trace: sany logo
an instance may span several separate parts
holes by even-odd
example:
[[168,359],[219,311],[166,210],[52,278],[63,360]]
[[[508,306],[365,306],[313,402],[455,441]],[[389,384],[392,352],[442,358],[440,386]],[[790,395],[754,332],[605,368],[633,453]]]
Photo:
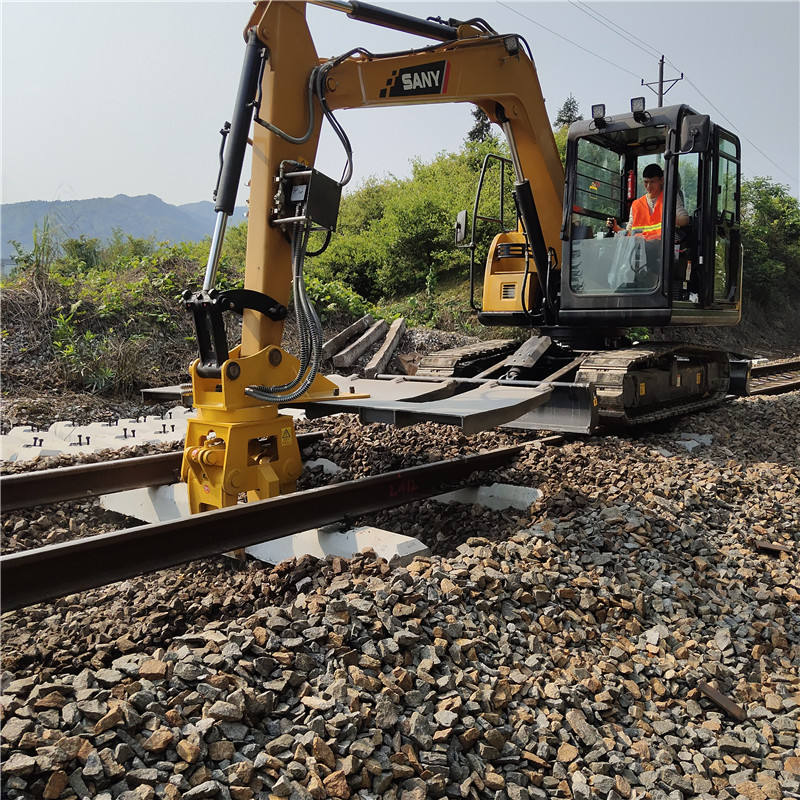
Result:
[[386,88],[381,89],[379,97],[396,97],[437,94],[442,94],[446,93],[449,74],[449,62],[441,61],[432,63],[415,66],[392,72],[392,77],[386,81]]
[[440,70],[432,71],[424,72],[416,72],[412,74],[407,73],[402,75],[403,90],[407,92],[416,89],[422,88],[426,89],[439,87]]

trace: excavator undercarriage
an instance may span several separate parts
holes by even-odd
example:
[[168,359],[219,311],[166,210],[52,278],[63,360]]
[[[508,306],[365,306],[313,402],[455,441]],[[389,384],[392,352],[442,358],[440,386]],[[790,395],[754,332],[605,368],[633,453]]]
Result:
[[[587,417],[587,432],[603,426],[634,426],[662,420],[711,407],[722,402],[729,392],[731,369],[727,353],[711,348],[677,342],[646,343],[603,350],[574,349],[554,341],[548,336],[533,336],[521,345],[514,340],[493,340],[446,350],[426,356],[421,360],[416,373],[416,378],[478,378],[489,382],[493,380],[524,381],[543,384],[573,384],[575,391],[586,393],[584,408],[592,407],[594,413]],[[551,430],[575,430],[574,407],[562,409],[563,420],[555,408],[547,409],[548,421],[542,420],[542,427]]]

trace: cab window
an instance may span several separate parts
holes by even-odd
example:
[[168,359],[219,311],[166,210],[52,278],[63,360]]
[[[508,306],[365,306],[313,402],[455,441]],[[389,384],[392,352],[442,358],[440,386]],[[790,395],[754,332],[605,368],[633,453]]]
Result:
[[604,220],[609,216],[616,216],[620,207],[620,156],[615,152],[582,138],[578,144],[578,166],[576,178],[576,189],[575,204],[600,216]]
[[697,208],[698,183],[699,165],[699,158],[698,154],[687,154],[679,156],[678,167],[679,182],[678,191],[678,195],[683,201],[684,206],[690,218],[692,218]]
[[661,264],[661,241],[645,241],[642,237],[620,235],[607,237],[606,219],[614,216],[624,228],[625,221],[621,219],[624,160],[619,151],[587,139],[580,139],[577,144],[577,165],[574,196],[571,217],[570,288],[575,294],[602,295],[629,293],[651,293],[660,284]]

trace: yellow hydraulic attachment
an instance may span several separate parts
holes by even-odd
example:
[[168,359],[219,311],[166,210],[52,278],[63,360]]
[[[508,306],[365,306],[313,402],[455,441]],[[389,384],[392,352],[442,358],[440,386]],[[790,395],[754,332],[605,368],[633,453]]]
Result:
[[[240,347],[232,349],[229,360],[222,365],[220,378],[203,378],[197,372],[199,359],[191,367],[194,400],[198,416],[189,420],[181,476],[188,486],[190,512],[194,513],[237,504],[240,494],[247,493],[248,500],[261,500],[294,491],[302,466],[292,417],[278,413],[278,407],[244,395],[245,386],[267,382],[278,384],[287,381],[298,371],[297,359],[276,346],[270,346],[249,357],[240,357]],[[309,401],[335,399],[339,393],[338,387],[323,376],[317,376],[306,396]]]

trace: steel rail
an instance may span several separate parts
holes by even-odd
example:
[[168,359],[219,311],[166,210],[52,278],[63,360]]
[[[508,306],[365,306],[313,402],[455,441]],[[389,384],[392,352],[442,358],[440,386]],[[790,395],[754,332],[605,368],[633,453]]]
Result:
[[750,371],[750,377],[747,394],[751,396],[758,395],[779,394],[795,390],[800,388],[800,357],[794,356],[792,357],[751,364]]
[[758,378],[779,373],[800,371],[800,356],[793,357],[752,364],[750,370],[752,378]]
[[8,611],[161,569],[279,538],[304,530],[400,505],[435,494],[443,484],[464,480],[474,471],[504,466],[526,448],[524,444],[387,473],[208,512],[164,523],[145,525],[7,555],[0,557],[0,608]]
[[757,395],[780,394],[800,389],[800,369],[798,370],[789,370],[784,373],[778,374],[773,374],[757,379],[751,383],[749,394],[751,396]]
[[[0,477],[0,502],[4,513],[38,505],[62,502],[143,487],[158,486],[179,482],[183,451],[167,453],[20,473]],[[307,446],[325,436],[321,431],[297,435],[300,447]]]

